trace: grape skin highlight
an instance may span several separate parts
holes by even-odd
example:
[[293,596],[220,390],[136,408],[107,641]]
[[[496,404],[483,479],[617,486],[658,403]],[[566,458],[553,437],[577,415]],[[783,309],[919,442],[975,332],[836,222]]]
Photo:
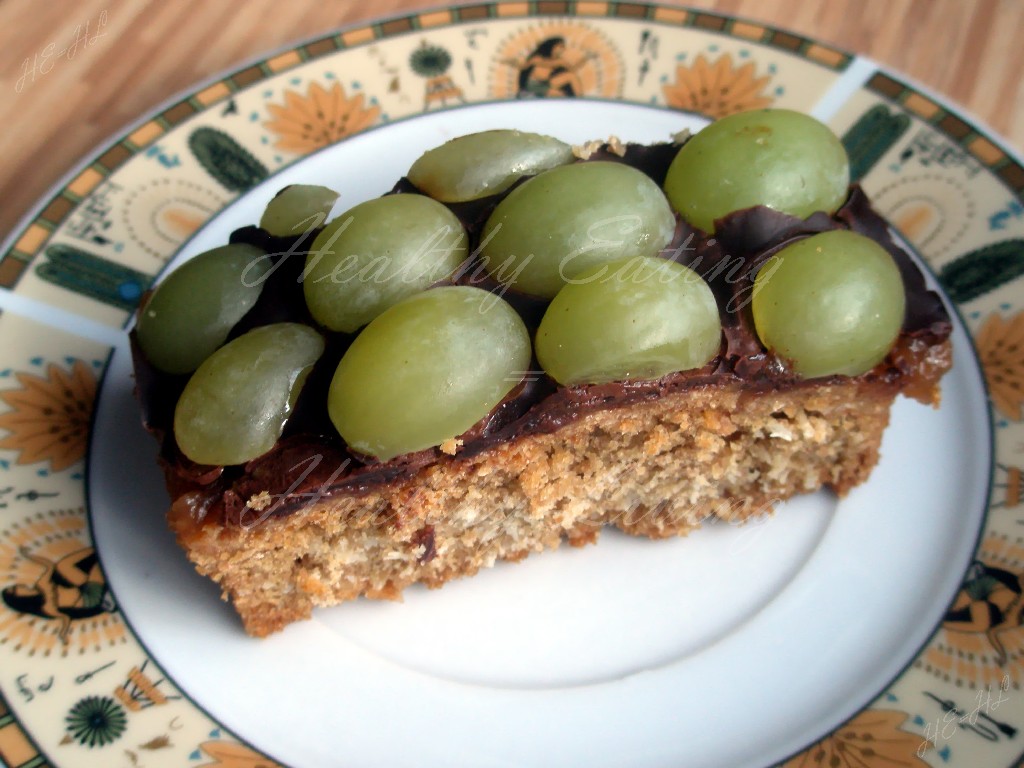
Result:
[[755,279],[751,308],[757,333],[764,345],[785,361],[804,379],[837,374],[855,376],[865,373],[885,358],[903,326],[905,310],[905,291],[899,270],[889,253],[872,240],[850,231],[838,230],[808,237],[784,248],[766,262]]
[[328,409],[331,420],[349,447],[384,461],[401,454],[431,448],[463,433],[490,412],[521,380],[530,366],[531,350],[529,334],[519,315],[503,299],[482,289],[464,286],[447,286],[419,293],[389,308],[369,324],[353,342],[338,365],[329,390]]
[[324,342],[320,334],[308,326],[297,323],[278,323],[257,328],[231,341],[207,358],[191,377],[179,399],[174,413],[174,432],[179,448],[186,457],[200,464],[215,465],[241,464],[268,452],[277,442],[309,372],[324,350]]
[[481,240],[485,267],[496,280],[522,292],[548,298],[553,297],[567,280],[594,265],[635,256],[654,256],[670,242],[675,228],[675,219],[663,193],[647,175],[626,165],[608,161],[592,161],[557,167],[529,179],[511,192],[495,209],[486,223]]
[[263,289],[264,278],[270,269],[270,261],[261,249],[245,244],[230,244],[199,254],[168,275],[158,286],[140,311],[136,328],[136,338],[147,359],[159,370],[173,374],[191,373],[225,341],[231,329],[255,304]]
[[468,255],[467,236],[459,219],[440,203],[423,195],[408,193],[388,195],[359,204],[329,223],[316,239],[307,258],[302,282],[306,303],[315,320],[330,330],[351,333],[368,323],[387,308],[451,275]]
[[506,190],[519,178],[572,162],[574,158],[571,146],[552,137],[513,130],[490,130],[459,137],[426,152],[413,164],[406,176],[421,191],[442,202],[463,202],[497,194]]
[[721,324],[716,300],[709,286],[698,274],[684,266],[654,256],[620,260],[591,268],[561,289],[547,310],[537,332],[536,351],[539,362],[553,379],[564,385],[605,383],[618,380],[655,379],[673,372],[701,367],[717,355],[721,341]]
[[338,193],[326,187],[314,185],[292,185],[282,189],[268,204],[261,218],[259,226],[273,236],[286,237],[294,237],[323,225],[339,196]]
[[709,233],[714,233],[715,220],[735,211],[761,205],[802,218],[818,211],[834,213],[846,199],[849,182],[849,162],[842,144],[829,128],[808,115],[785,109],[766,109],[739,113],[720,119],[701,130],[683,145],[669,168],[665,182],[665,191],[674,209],[690,224]]

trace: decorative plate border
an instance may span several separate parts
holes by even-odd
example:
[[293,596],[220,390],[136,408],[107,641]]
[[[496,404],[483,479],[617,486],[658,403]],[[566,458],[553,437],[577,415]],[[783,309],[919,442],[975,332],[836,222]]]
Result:
[[[23,664],[0,674],[0,756],[9,766],[84,765],[116,748],[148,765],[251,766],[273,764],[210,719],[168,681],[120,618],[90,557],[82,466],[88,438],[88,417],[109,350],[106,340],[126,323],[136,300],[190,234],[236,195],[329,141],[429,110],[513,98],[510,59],[555,36],[588,60],[563,96],[616,99],[717,116],[748,106],[784,105],[816,112],[842,136],[860,181],[938,273],[974,338],[994,406],[996,469],[988,518],[970,571],[944,622],[904,673],[860,713],[782,765],[1015,765],[1024,724],[1024,626],[1024,537],[1017,533],[1024,459],[1024,285],[1024,169],[1016,156],[941,101],[847,53],[766,25],[704,12],[640,2],[493,2],[429,11],[344,29],[278,53],[196,88],[99,150],[21,225],[0,252],[0,336],[11,341],[0,352],[0,564],[5,587],[57,562],[83,571],[81,594],[93,613],[65,620],[22,612],[0,602],[0,654]],[[328,114],[310,133],[293,118],[311,105]],[[454,49],[489,67],[450,74]],[[40,426],[58,436],[52,442],[38,438]]]

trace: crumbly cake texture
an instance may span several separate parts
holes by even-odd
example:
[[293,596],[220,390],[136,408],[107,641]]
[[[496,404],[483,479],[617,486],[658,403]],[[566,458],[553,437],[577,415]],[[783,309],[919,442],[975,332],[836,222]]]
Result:
[[[247,526],[215,524],[196,518],[193,499],[187,492],[176,500],[168,514],[170,526],[199,572],[215,580],[237,610],[249,635],[264,636],[311,615],[312,609],[360,597],[400,599],[404,588],[418,581],[434,588],[503,560],[514,561],[567,542],[576,547],[596,541],[604,525],[612,525],[630,534],[659,538],[689,534],[709,518],[735,522],[771,512],[773,503],[826,486],[841,496],[868,477],[879,458],[879,445],[899,383],[855,378],[758,391],[737,380],[692,388],[650,401],[593,411],[551,433],[527,435],[493,446],[470,458],[446,457],[397,482],[371,487],[367,492],[314,499],[306,507]],[[920,398],[938,404],[937,384],[918,381]],[[254,494],[249,509],[269,509],[270,494]]]

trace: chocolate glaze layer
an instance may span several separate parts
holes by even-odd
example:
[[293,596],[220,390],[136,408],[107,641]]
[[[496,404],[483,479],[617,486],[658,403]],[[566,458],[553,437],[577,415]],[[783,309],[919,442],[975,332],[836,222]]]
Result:
[[[804,220],[760,206],[736,212],[717,221],[714,237],[679,220],[673,240],[661,255],[693,268],[707,280],[718,301],[724,334],[720,353],[702,369],[671,374],[659,380],[562,387],[541,372],[535,359],[532,368],[539,373],[524,380],[489,414],[460,437],[461,445],[453,457],[436,448],[403,455],[383,463],[350,451],[334,429],[327,413],[327,392],[335,368],[354,336],[321,329],[306,309],[301,282],[307,252],[318,232],[295,239],[274,237],[254,226],[234,231],[230,241],[250,243],[266,251],[274,266],[259,300],[232,331],[230,339],[261,325],[292,320],[318,327],[326,339],[326,350],[309,376],[280,440],[270,452],[241,466],[213,467],[194,464],[179,452],[171,430],[174,407],[188,377],[162,374],[150,365],[131,336],[137,388],[146,427],[162,442],[161,460],[172,496],[188,494],[197,523],[204,518],[237,525],[261,515],[296,512],[313,499],[340,494],[361,494],[381,484],[397,481],[433,463],[464,461],[500,443],[533,434],[553,432],[595,410],[635,403],[690,389],[738,382],[753,391],[809,386],[822,380],[807,382],[788,372],[785,365],[760,344],[754,328],[749,304],[757,271],[774,253],[801,238],[835,229],[849,229],[874,239],[892,255],[903,277],[908,306],[902,331],[889,357],[860,378],[902,388],[910,395],[925,396],[930,385],[914,392],[913,377],[922,366],[942,369],[947,360],[951,321],[939,296],[926,288],[923,275],[909,255],[892,240],[886,222],[872,209],[861,188],[853,186],[846,202],[833,217],[819,212]],[[502,287],[491,278],[475,253],[451,281],[499,292],[517,310],[531,329],[536,328],[549,301]],[[607,144],[587,159],[628,163],[661,184],[680,144],[627,145],[624,157],[616,155]],[[505,194],[449,206],[467,228],[473,255],[488,216]],[[274,501],[267,513],[247,507],[249,498],[267,493]],[[406,178],[397,182],[392,195],[418,191]]]

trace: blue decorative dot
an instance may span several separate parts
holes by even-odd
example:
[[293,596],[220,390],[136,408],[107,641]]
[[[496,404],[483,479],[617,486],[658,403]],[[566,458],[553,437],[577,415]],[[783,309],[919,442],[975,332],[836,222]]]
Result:
[[981,316],[981,312],[979,311],[971,311],[968,316],[972,319],[977,319]]
[[266,144],[270,143],[269,142],[269,138],[265,136],[262,136],[261,139],[261,143]]
[[275,162],[279,163],[283,162],[283,158],[279,155],[275,155],[274,158]]
[[259,113],[254,111],[254,112],[250,113],[249,117],[250,121],[257,121],[260,117]]
[[80,480],[84,479],[84,475],[80,472],[76,472],[71,474],[71,479],[76,480]]
[[74,363],[76,362],[77,358],[69,356],[65,356],[63,359],[66,364],[70,366],[75,364]]
[[117,290],[120,297],[125,300],[130,301],[138,300],[142,293],[142,286],[135,282],[132,281],[120,284]]
[[32,357],[29,362],[34,366],[38,366],[42,365],[43,359],[42,357]]
[[885,693],[885,698],[889,701],[893,702],[898,701],[898,697],[894,694],[890,692]]
[[350,87],[357,90],[362,88],[361,83],[358,81],[352,81],[350,85],[352,86]]
[[1004,419],[1005,420],[1001,420],[997,423],[997,427],[1001,429],[1005,428],[1009,426],[1009,422],[1008,421]]
[[332,72],[327,72],[323,75],[325,79],[332,80],[336,78],[335,74]]
[[709,52],[716,52],[719,50],[719,46],[717,44],[713,44],[708,47]]
[[661,75],[659,79],[659,82],[664,83],[668,81],[668,76],[666,75]]
[[213,738],[215,738],[219,737],[221,733],[219,728],[215,728],[209,732],[209,736]]
[[770,74],[776,74],[777,72],[777,67],[774,63],[768,65],[767,70]]
[[270,98],[273,94],[273,90],[267,90],[263,92],[263,97],[266,98]]
[[45,477],[49,475],[49,471],[45,469],[41,469],[37,471],[37,475],[41,477]]
[[1012,305],[1009,303],[1004,303],[1000,304],[1000,309],[1004,311],[1006,311],[1010,310]]
[[680,61],[685,60],[687,56],[686,52],[677,54],[676,59]]
[[948,745],[946,745],[936,753],[941,757],[944,762],[948,762],[951,755],[951,751]]
[[92,363],[93,367],[98,368],[102,367],[104,361],[100,360],[93,360]]
[[192,760],[199,760],[201,757],[200,749],[199,751],[198,749],[189,754],[189,759]]
[[925,721],[924,720],[920,715],[916,715],[912,720],[914,724],[919,726],[924,725]]
[[745,49],[741,49],[738,54],[740,58],[747,58],[751,55],[749,51]]
[[784,87],[780,86],[779,86],[774,91],[776,95],[782,95],[784,92]]
[[386,113],[382,113],[381,118],[382,122],[386,122],[390,120],[390,116]]
[[297,77],[292,77],[289,82],[294,85],[299,85],[301,81],[301,78]]
[[8,461],[6,460],[0,460],[0,468],[5,469],[9,469],[10,465]]
[[0,377],[6,377],[10,376],[13,371],[9,368],[8,368],[1,371],[0,372]]

